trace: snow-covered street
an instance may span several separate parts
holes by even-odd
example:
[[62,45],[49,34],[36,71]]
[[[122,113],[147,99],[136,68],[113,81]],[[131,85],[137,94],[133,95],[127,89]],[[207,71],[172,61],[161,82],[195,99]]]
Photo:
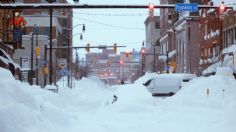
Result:
[[[218,74],[208,77],[200,77],[193,80],[187,84],[174,96],[166,98],[154,98],[142,84],[151,74],[143,76],[133,84],[119,85],[108,87],[96,78],[85,78],[75,83],[75,89],[63,88],[62,82],[58,82],[59,90],[58,94],[42,89],[37,86],[32,86],[15,80],[9,71],[0,68],[0,132],[90,132],[143,132],[147,131],[174,132],[181,132],[185,131],[192,132],[234,132],[236,128],[235,124],[236,120],[236,82],[232,76],[228,75]],[[112,103],[114,94],[118,97],[117,101]],[[209,94],[207,97],[207,89],[209,89]]]

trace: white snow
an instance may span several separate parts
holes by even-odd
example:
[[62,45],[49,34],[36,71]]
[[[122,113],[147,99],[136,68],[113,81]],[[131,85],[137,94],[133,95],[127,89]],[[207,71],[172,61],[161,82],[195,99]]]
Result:
[[[216,62],[216,63],[213,64],[206,68],[202,73],[204,75],[210,73],[216,72],[216,68],[219,67],[230,67],[236,74],[236,44],[234,44],[222,50],[221,54],[224,54],[225,56],[223,61],[221,63],[220,61],[218,62],[215,61],[218,61],[218,58],[216,57],[212,59],[214,60],[209,61],[209,60],[208,58],[208,62]],[[233,56],[228,54],[229,53],[233,53],[234,57]],[[201,63],[201,59],[200,62],[198,63]]]
[[[5,56],[5,57],[0,56],[0,58],[4,63],[7,64],[7,65],[10,64],[10,63],[14,65],[15,69],[19,68],[19,69],[21,69],[21,67],[11,59],[11,57],[4,50],[0,49],[2,53],[3,52]],[[6,58],[5,58],[6,57]]]
[[[175,95],[169,98],[153,98],[142,84],[146,80],[157,75],[149,73],[142,77],[133,84],[108,87],[95,78],[85,78],[75,83],[76,88],[70,89],[62,86],[62,82],[58,82],[59,90],[58,94],[42,89],[37,86],[33,86],[14,80],[10,72],[4,69],[0,68],[0,132],[80,132],[146,132],[150,131],[171,132],[182,132],[186,131],[193,132],[234,132],[236,128],[235,124],[236,120],[236,81],[230,76],[230,72],[225,69],[214,76],[196,78],[186,85]],[[117,96],[118,100],[112,104],[113,95]],[[209,95],[206,94],[209,88]],[[221,74],[226,72],[228,74]]]

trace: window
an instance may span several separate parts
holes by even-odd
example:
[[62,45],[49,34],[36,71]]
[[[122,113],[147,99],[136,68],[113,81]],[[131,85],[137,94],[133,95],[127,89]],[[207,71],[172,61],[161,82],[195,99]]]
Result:
[[62,27],[67,27],[67,18],[62,18],[61,23],[62,21]]
[[160,43],[158,39],[156,42],[156,46],[160,46]]
[[44,27],[44,31],[41,33],[44,35],[50,36],[50,28],[48,27]]
[[155,29],[160,29],[160,22],[156,22],[155,25]]

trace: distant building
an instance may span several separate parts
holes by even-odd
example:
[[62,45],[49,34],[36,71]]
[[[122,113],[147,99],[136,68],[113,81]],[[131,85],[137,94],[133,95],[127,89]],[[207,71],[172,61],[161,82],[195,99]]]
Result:
[[141,66],[140,53],[137,51],[131,51],[130,53],[129,51],[127,55],[127,52],[121,52],[120,55],[120,60],[124,63],[120,64],[120,79],[124,81],[130,82],[134,82],[137,78],[139,76],[140,66]]
[[148,71],[152,71],[152,72],[156,71],[157,67],[157,57],[159,56],[154,54],[159,54],[160,52],[159,37],[160,39],[160,17],[158,16],[150,16],[145,20],[146,34],[146,51],[147,55],[145,57],[145,70]]
[[116,84],[120,83],[120,77],[119,79],[120,71],[120,66],[119,62],[120,60],[120,56],[115,53],[112,49],[103,49],[102,52],[98,53],[87,53],[86,56],[86,62],[87,66],[89,69],[89,75],[92,76],[96,76],[100,78],[105,82],[109,84]]

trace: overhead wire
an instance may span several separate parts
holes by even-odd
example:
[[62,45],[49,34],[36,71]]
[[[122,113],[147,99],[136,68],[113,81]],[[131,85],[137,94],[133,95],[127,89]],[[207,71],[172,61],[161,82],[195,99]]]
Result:
[[[87,15],[92,16],[147,16],[148,14],[142,13],[136,14],[138,13],[132,14],[111,14],[97,13],[85,13],[77,12],[73,12],[73,14]],[[158,15],[160,14],[156,14],[154,15]]]
[[128,27],[115,25],[104,23],[92,20],[84,18],[73,16],[74,18],[89,22],[101,25],[105,26],[109,26],[110,27],[123,29],[132,30],[146,30],[143,28],[138,28]]

